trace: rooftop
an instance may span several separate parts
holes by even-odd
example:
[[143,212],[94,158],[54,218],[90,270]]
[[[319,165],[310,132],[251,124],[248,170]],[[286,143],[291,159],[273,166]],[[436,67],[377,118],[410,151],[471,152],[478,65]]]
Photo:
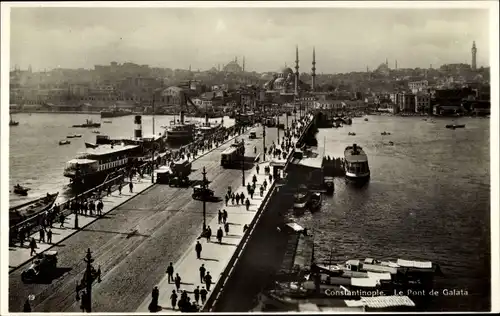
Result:
[[358,146],[357,147],[357,153],[356,155],[353,151],[353,147],[352,146],[348,146],[345,150],[344,155],[346,160],[350,162],[364,162],[368,160],[368,158],[362,147]]
[[136,145],[101,145],[95,148],[89,148],[84,152],[80,154],[85,155],[91,155],[95,156],[111,154],[125,151],[133,149],[140,147]]

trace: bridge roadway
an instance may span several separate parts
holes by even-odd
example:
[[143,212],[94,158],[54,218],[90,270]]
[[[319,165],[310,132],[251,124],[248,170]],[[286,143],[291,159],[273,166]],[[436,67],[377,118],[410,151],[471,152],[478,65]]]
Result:
[[[85,271],[84,257],[86,249],[90,248],[93,254],[95,267],[100,266],[103,274],[101,283],[95,283],[92,292],[93,312],[134,312],[156,284],[164,277],[166,268],[169,262],[176,262],[199,235],[203,223],[202,202],[192,200],[192,188],[174,188],[167,185],[155,185],[107,214],[104,218],[98,220],[52,249],[59,251],[58,272],[50,284],[23,284],[20,275],[25,266],[9,274],[9,312],[20,312],[28,295],[33,294],[36,298],[31,303],[33,312],[80,312],[80,303],[75,301],[75,287]],[[237,169],[223,169],[220,165],[220,153],[231,144],[227,143],[193,162],[193,171],[190,178],[194,180],[202,180],[202,166],[206,166],[207,178],[211,183],[210,188],[214,190],[216,195],[223,197],[228,186],[236,187],[241,185],[242,171]],[[263,151],[262,126],[253,129],[258,135],[257,139],[250,140],[247,132],[244,136],[247,156],[253,155],[253,149],[256,145],[258,154]],[[222,203],[206,203],[207,223],[215,217]],[[277,137],[277,128],[266,128],[266,144],[267,148]],[[128,194],[128,188],[124,188],[124,194]]]

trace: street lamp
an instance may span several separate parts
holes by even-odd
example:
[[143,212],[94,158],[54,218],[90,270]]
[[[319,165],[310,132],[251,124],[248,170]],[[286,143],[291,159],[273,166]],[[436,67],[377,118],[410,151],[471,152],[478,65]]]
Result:
[[[74,213],[75,217],[74,222],[74,229],[79,229],[78,218],[78,212],[77,207],[74,207]],[[77,201],[79,196],[77,194],[77,197],[73,200],[76,201]],[[70,205],[69,205],[70,207],[72,206]]]
[[[206,200],[207,199],[203,198],[203,232],[205,232],[207,227],[206,226]],[[203,168],[203,173],[202,171],[203,179],[203,191],[205,195],[207,182],[206,175],[206,171],[204,166]]]
[[245,154],[244,139],[241,140],[242,146],[242,156],[241,160],[242,172],[242,185],[245,186],[245,168],[244,170],[245,164]]
[[279,113],[278,111],[277,118],[277,143],[279,146],[280,142],[280,134],[279,119]]
[[80,308],[87,313],[91,313],[91,307],[92,303],[91,298],[93,281],[94,282],[96,279],[99,284],[101,281],[101,271],[100,266],[97,271],[92,265],[92,263],[94,260],[91,255],[90,248],[88,248],[86,255],[83,261],[87,263],[86,271],[79,285],[77,282],[76,289],[76,300],[79,301],[81,297],[81,304]]

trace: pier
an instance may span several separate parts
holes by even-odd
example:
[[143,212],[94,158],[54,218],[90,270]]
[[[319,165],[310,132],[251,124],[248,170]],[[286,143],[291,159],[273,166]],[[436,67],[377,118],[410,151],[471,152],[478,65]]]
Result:
[[[193,171],[189,177],[193,180],[202,180],[202,172],[205,167],[209,188],[213,190],[221,202],[206,202],[206,224],[212,228],[212,240],[208,243],[200,237],[203,221],[203,202],[191,199],[192,188],[175,188],[167,185],[151,184],[151,179],[134,180],[134,193],[128,193],[128,187],[123,187],[122,198],[116,191],[102,201],[105,205],[104,216],[86,221],[80,218],[80,230],[74,230],[71,215],[65,224],[66,228],[54,232],[53,245],[39,244],[38,252],[50,249],[58,251],[58,275],[49,283],[23,284],[20,274],[28,266],[20,260],[11,263],[9,305],[12,312],[21,311],[25,300],[30,294],[36,298],[30,303],[34,312],[78,312],[81,305],[74,298],[75,283],[79,281],[85,269],[82,259],[86,250],[90,248],[96,263],[102,271],[102,281],[93,286],[92,310],[99,312],[147,312],[153,286],[158,286],[160,293],[159,303],[167,312],[171,312],[169,300],[172,284],[166,282],[166,268],[172,261],[175,273],[179,273],[182,279],[181,289],[192,291],[199,283],[198,267],[203,263],[212,276],[213,286],[201,311],[210,310],[218,298],[245,248],[249,245],[257,225],[266,211],[267,202],[279,186],[278,175],[285,175],[279,168],[271,168],[272,181],[264,171],[270,164],[269,155],[263,155],[262,126],[249,128],[238,140],[244,139],[246,158],[253,162],[245,169],[223,169],[220,165],[220,154],[233,143],[233,139],[197,157],[192,163]],[[229,186],[236,192],[248,194],[242,184],[243,174],[247,183],[257,176],[257,188],[267,178],[268,186],[262,197],[257,190],[247,211],[245,206],[225,205],[224,196]],[[229,235],[224,234],[221,245],[215,241],[215,235],[219,226],[217,216],[220,209],[228,211]],[[303,119],[297,130],[298,134],[293,143],[300,147],[302,135],[313,125],[313,115]],[[266,146],[277,140],[278,133],[276,128],[266,128]],[[203,244],[202,259],[196,259],[194,248],[197,240]],[[30,249],[14,247],[10,252],[11,261],[21,253]],[[248,137],[250,130],[258,135],[255,140]],[[292,149],[285,158],[285,166],[292,156]],[[256,175],[256,165],[261,171]]]

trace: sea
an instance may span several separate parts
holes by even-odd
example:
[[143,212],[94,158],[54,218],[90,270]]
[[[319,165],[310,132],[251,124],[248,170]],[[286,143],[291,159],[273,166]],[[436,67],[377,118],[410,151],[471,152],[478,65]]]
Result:
[[[431,118],[370,115],[362,118],[354,118],[352,125],[336,129],[320,129],[316,136],[320,148],[329,157],[343,157],[344,148],[355,143],[363,148],[368,155],[371,174],[370,182],[363,187],[352,186],[342,178],[336,178],[334,196],[324,198],[321,210],[313,214],[306,212],[299,215],[291,212],[286,216],[309,229],[315,237],[315,255],[318,261],[342,262],[348,259],[378,258],[427,260],[440,264],[445,277],[435,279],[439,297],[430,302],[429,310],[458,311],[472,311],[489,310],[490,306],[490,120],[485,118]],[[87,119],[100,120],[99,115],[70,114],[23,114],[14,114],[14,120],[19,121],[19,126],[10,127],[10,166],[9,170],[10,190],[17,183],[32,188],[27,198],[10,194],[10,204],[14,205],[50,192],[61,192],[60,199],[67,199],[71,194],[67,187],[69,181],[62,174],[66,162],[85,149],[84,142],[95,142],[94,129],[70,128],[74,124],[82,124]],[[108,119],[113,123],[103,123],[99,130],[101,134],[113,137],[132,137],[134,128],[133,116]],[[167,126],[173,116],[155,116],[155,133],[163,132],[162,126]],[[143,116],[143,134],[152,134],[152,116]],[[70,145],[59,146],[58,142],[73,134],[82,134],[82,138],[73,138]],[[445,125],[454,123],[467,125],[461,129],[446,129]],[[224,124],[235,123],[226,117]],[[354,132],[356,136],[349,136],[348,132]],[[380,135],[385,131],[391,135]]]

